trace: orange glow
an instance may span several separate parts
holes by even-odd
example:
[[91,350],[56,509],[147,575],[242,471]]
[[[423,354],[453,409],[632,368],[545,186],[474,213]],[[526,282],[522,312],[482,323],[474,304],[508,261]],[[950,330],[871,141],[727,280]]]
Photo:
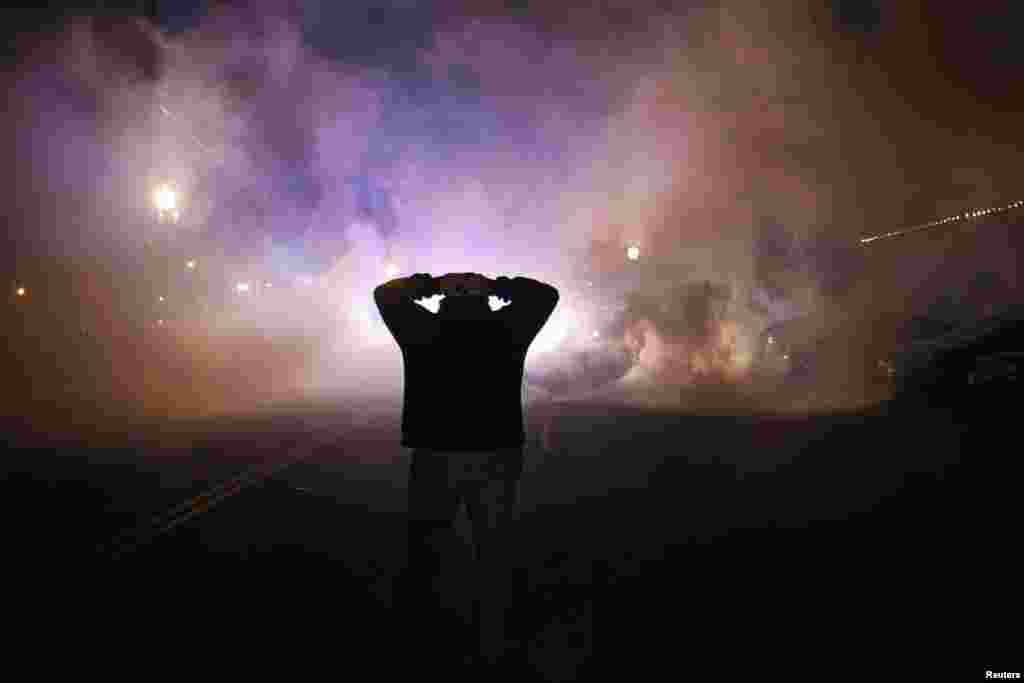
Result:
[[624,344],[630,350],[638,354],[638,363],[668,381],[687,384],[720,381],[736,382],[743,379],[750,364],[750,358],[740,352],[739,343],[742,331],[738,323],[731,321],[720,321],[709,343],[702,346],[696,346],[689,342],[663,337],[649,319],[641,319],[629,326],[624,337]]

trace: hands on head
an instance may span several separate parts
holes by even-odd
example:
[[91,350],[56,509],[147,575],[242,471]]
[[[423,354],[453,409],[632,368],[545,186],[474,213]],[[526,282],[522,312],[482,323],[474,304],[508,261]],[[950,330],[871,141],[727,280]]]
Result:
[[439,290],[444,296],[491,296],[495,282],[489,278],[476,273],[450,273],[435,279]]

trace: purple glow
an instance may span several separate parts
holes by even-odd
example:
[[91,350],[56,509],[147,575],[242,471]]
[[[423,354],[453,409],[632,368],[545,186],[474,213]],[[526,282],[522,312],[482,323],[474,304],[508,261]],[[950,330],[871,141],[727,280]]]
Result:
[[[174,276],[152,274],[152,287],[176,307],[187,284],[203,305],[158,317],[197,376],[226,357],[255,359],[244,379],[267,390],[237,391],[222,400],[227,411],[250,396],[301,397],[318,391],[401,393],[400,356],[373,308],[372,289],[387,278],[415,273],[479,272],[491,277],[525,275],[552,283],[564,297],[530,353],[533,364],[595,344],[624,345],[629,334],[652,340],[639,355],[655,384],[686,385],[690,376],[671,370],[677,353],[709,366],[708,349],[680,346],[672,329],[672,284],[696,279],[728,284],[728,347],[739,365],[765,326],[825,308],[821,270],[843,271],[843,282],[856,279],[856,262],[840,254],[766,267],[780,282],[766,287],[758,260],[759,218],[771,214],[794,242],[813,243],[816,230],[853,202],[855,191],[838,189],[833,176],[796,160],[797,151],[811,158],[837,159],[830,84],[844,72],[801,27],[775,26],[769,12],[726,7],[675,17],[654,13],[614,39],[590,13],[575,28],[551,35],[508,22],[482,19],[440,25],[416,59],[422,74],[413,86],[397,73],[332,60],[305,43],[301,26],[273,15],[222,9],[192,30],[172,37],[139,28],[162,57],[160,76],[154,83],[140,76],[130,60],[103,48],[86,22],[71,23],[54,42],[56,58],[26,65],[11,89],[23,124],[16,152],[26,165],[26,197],[44,197],[54,205],[33,228],[54,257],[75,261],[92,248],[136,269],[150,244],[165,244]],[[591,287],[627,279],[630,289],[662,304],[630,319],[626,332],[604,333],[607,311]],[[241,338],[262,340],[249,355],[227,353]],[[844,213],[850,234],[861,225]]]

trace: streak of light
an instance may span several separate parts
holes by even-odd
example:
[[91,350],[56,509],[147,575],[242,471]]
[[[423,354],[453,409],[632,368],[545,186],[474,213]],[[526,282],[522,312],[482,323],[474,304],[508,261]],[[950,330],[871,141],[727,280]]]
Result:
[[860,239],[860,245],[868,244],[876,241],[900,236],[949,224],[955,222],[968,220],[978,217],[1001,213],[1024,206],[1024,199],[1002,206],[968,211],[939,219],[920,225],[904,229],[876,235]]
[[98,546],[97,551],[115,558],[138,549],[209,509],[247,488],[265,481],[291,466],[308,459],[321,451],[318,444],[308,445],[302,444],[286,453],[283,460],[274,459],[256,466],[221,484],[170,509],[148,522],[120,534],[109,543]]

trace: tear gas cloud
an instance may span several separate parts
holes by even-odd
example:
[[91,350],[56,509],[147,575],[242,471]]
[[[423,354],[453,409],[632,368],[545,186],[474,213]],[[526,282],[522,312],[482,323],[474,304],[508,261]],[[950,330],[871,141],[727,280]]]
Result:
[[[310,17],[267,6],[216,9],[187,31],[169,36],[144,23],[124,23],[104,33],[89,19],[70,22],[12,77],[19,105],[18,158],[26,169],[18,197],[57,197],[34,208],[31,231],[49,255],[86,272],[89,253],[116,271],[94,294],[115,299],[102,306],[107,333],[132,315],[169,321],[154,342],[179,363],[159,377],[168,389],[146,394],[142,374],[111,365],[106,372],[122,377],[111,391],[145,399],[158,411],[243,410],[249,402],[315,396],[401,396],[401,357],[374,309],[371,290],[392,274],[468,272],[538,278],[559,288],[564,298],[527,362],[538,364],[577,327],[588,335],[595,315],[580,274],[611,281],[629,259],[648,271],[631,281],[630,292],[647,307],[632,308],[614,342],[637,353],[634,387],[681,387],[712,374],[742,384],[765,326],[827,306],[820,272],[765,256],[766,233],[789,245],[815,239],[830,225],[834,240],[854,239],[863,227],[862,188],[841,181],[854,171],[840,164],[838,124],[865,131],[876,115],[840,111],[847,96],[834,89],[847,68],[844,53],[831,50],[800,14],[728,3],[614,14],[580,9],[566,25],[482,16],[449,16],[412,52],[413,70],[359,64],[334,55],[309,40]],[[686,284],[707,281],[727,292],[703,316],[686,312]],[[164,210],[176,210],[175,220],[153,220],[155,191]],[[138,273],[131,288],[117,284],[118,271]],[[166,263],[158,270],[151,266],[153,244]],[[234,363],[234,384],[216,373]],[[139,52],[151,56],[153,78],[148,77]]]

